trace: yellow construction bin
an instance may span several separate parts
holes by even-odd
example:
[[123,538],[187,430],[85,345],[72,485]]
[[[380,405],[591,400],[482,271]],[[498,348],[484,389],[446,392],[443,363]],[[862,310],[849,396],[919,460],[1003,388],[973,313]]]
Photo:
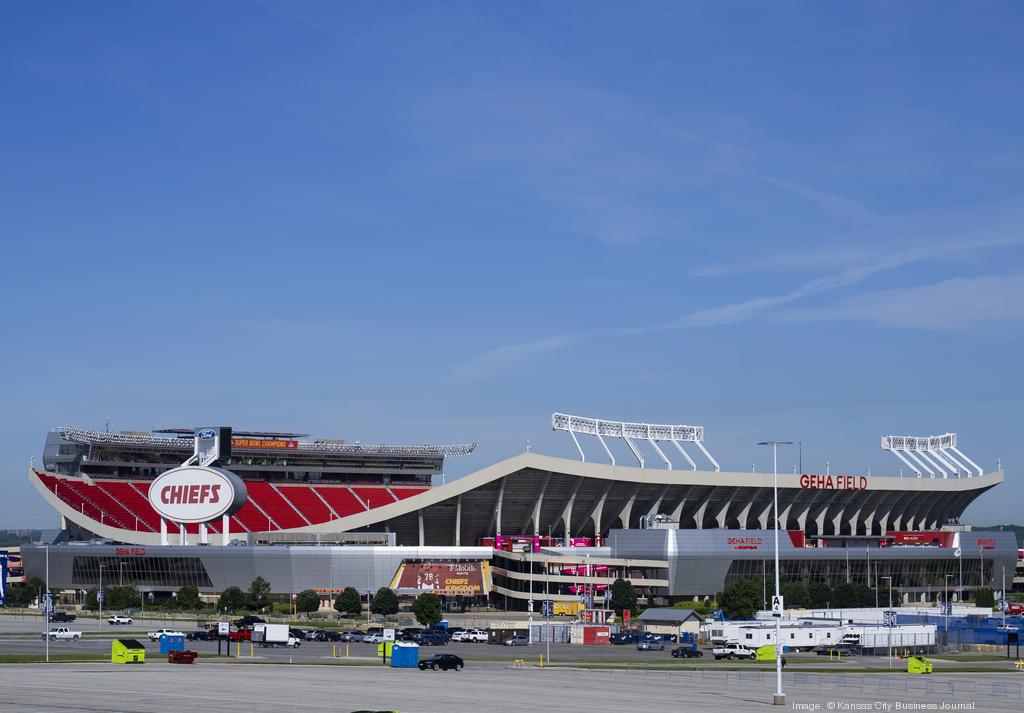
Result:
[[111,663],[133,664],[137,663],[140,664],[145,662],[145,646],[135,639],[116,639],[112,642],[111,659]]
[[756,660],[761,661],[775,661],[776,655],[774,644],[766,644],[757,648],[756,653]]
[[386,657],[390,658],[392,656],[392,652],[393,642],[384,642],[378,644],[377,651],[377,657]]
[[910,656],[907,661],[907,672],[913,674],[930,674],[933,670],[933,666],[931,661],[921,656]]

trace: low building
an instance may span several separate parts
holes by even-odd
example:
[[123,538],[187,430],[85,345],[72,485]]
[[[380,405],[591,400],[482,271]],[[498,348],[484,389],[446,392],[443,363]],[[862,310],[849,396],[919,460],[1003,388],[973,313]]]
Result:
[[692,609],[680,608],[648,608],[636,620],[642,624],[645,631],[657,634],[668,634],[678,636],[684,633],[691,633],[696,637],[699,633],[702,617]]

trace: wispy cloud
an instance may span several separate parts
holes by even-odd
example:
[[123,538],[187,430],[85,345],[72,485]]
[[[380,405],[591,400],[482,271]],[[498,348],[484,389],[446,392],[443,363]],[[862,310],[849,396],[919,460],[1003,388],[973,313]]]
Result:
[[872,210],[864,203],[836,194],[820,190],[774,176],[762,173],[744,172],[734,172],[736,173],[760,180],[804,198],[821,208],[835,214],[880,226],[892,227],[892,220]]
[[962,329],[995,322],[1015,322],[1024,320],[1024,274],[988,275],[968,278],[958,277],[927,285],[879,290],[848,297],[831,306],[796,310],[782,316],[787,319],[801,321],[840,320],[856,320],[880,326],[916,329]]
[[[502,365],[508,365],[591,338],[632,336],[684,329],[704,328],[738,323],[779,310],[815,296],[860,284],[879,274],[929,260],[950,259],[968,252],[1020,245],[1024,238],[968,242],[960,241],[923,245],[876,254],[870,261],[810,280],[789,292],[761,296],[692,312],[672,322],[638,327],[618,327],[551,336],[496,348],[479,355],[459,369],[462,376],[481,376]],[[1024,301],[1015,298],[1024,292],[1024,276],[1013,275],[1006,277],[957,278],[924,287],[881,290],[849,296],[833,307],[788,312],[783,315],[786,319],[857,319],[881,325],[892,323],[914,328],[927,328],[967,326],[985,320],[1010,320],[1024,317]]]
[[700,266],[690,270],[688,274],[693,277],[708,278],[715,278],[733,275],[763,272],[815,272],[838,269],[845,265],[856,264],[872,259],[879,251],[878,247],[873,248],[866,245],[845,245],[833,248],[816,249],[778,254],[773,253],[744,260]]

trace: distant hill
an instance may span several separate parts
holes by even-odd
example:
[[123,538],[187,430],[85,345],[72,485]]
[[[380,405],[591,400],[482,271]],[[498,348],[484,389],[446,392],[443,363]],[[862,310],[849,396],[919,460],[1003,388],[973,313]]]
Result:
[[972,529],[980,531],[1009,531],[1014,532],[1018,543],[1018,547],[1024,547],[1024,525],[1018,525],[1008,524],[1004,525],[976,526]]

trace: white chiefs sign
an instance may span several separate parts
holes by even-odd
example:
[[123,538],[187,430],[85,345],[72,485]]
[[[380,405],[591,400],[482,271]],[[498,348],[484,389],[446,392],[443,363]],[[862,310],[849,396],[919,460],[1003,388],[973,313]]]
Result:
[[192,466],[185,466],[166,471],[151,483],[149,491],[149,502],[162,518],[177,523],[202,523],[215,520],[223,515],[231,515],[239,511],[247,499],[247,491],[243,481],[234,473],[220,468]]

